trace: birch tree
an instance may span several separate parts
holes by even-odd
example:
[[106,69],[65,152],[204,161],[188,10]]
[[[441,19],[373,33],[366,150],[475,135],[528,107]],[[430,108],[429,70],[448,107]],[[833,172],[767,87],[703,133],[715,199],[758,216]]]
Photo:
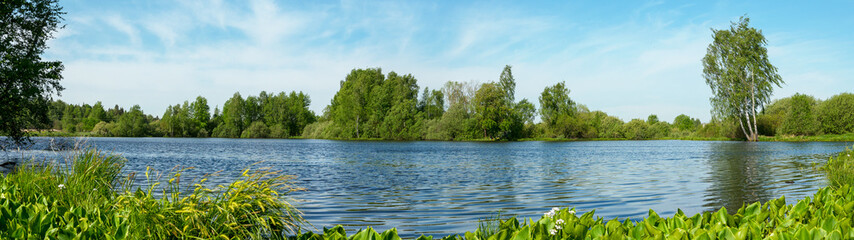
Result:
[[742,131],[749,141],[756,141],[758,137],[757,120],[757,110],[769,101],[775,85],[779,87],[784,83],[781,77],[777,73],[777,68],[770,63],[767,55],[766,40],[761,31],[749,26],[749,18],[741,17],[738,22],[733,22],[729,29],[719,30],[712,29],[713,35],[713,42],[708,46],[706,54],[702,61],[704,66],[703,75],[707,83],[711,88],[713,95],[710,99],[712,107],[712,114],[723,119],[736,119]]

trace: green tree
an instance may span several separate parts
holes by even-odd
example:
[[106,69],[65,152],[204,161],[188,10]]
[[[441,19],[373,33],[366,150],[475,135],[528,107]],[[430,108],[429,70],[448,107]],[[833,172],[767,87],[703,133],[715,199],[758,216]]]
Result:
[[756,141],[758,136],[757,119],[757,110],[769,101],[774,85],[779,87],[783,82],[782,78],[777,74],[777,68],[770,63],[767,55],[766,40],[761,31],[748,26],[749,18],[743,17],[737,22],[733,22],[729,30],[713,30],[713,42],[708,46],[706,54],[702,61],[704,68],[703,75],[713,94],[711,101],[713,108],[712,113],[723,118],[729,118],[737,120],[742,131],[749,141]]
[[511,119],[510,118],[511,110],[506,102],[505,92],[495,83],[487,83],[482,85],[476,93],[474,101],[476,105],[476,117],[483,134],[483,138],[498,139],[503,138],[508,132]]
[[197,127],[206,131],[207,132],[213,129],[208,129],[208,125],[210,121],[211,117],[210,110],[209,106],[207,102],[207,99],[199,95],[194,102],[190,106],[192,112],[191,114],[196,123]]
[[564,82],[560,82],[550,87],[546,87],[541,94],[539,98],[540,108],[540,115],[543,122],[546,126],[547,131],[551,137],[560,137],[569,138],[578,136],[581,131],[581,125],[578,119],[577,114],[578,110],[575,102],[573,102],[569,96],[570,90],[566,88]]
[[4,149],[8,146],[15,145],[20,146],[29,142],[28,134],[21,129],[30,126],[48,124],[48,112],[53,93],[59,94],[64,88],[60,84],[64,67],[60,61],[44,61],[41,56],[47,48],[47,41],[53,38],[53,33],[60,28],[61,17],[64,13],[56,0],[18,0],[14,1],[3,1],[0,5],[0,49],[0,134],[8,136],[0,142],[0,149]]
[[819,106],[818,111],[819,115],[818,117],[821,125],[821,129],[824,133],[831,134],[837,134],[850,133],[854,132],[854,94],[850,93],[841,93],[830,98],[822,102]]
[[626,138],[636,140],[647,139],[651,137],[650,133],[653,132],[649,130],[650,126],[648,123],[641,119],[634,119],[623,125],[623,134]]
[[787,97],[785,98],[777,99],[770,102],[760,113],[758,119],[759,134],[768,136],[772,136],[780,133],[782,124],[791,106],[791,97]]
[[130,137],[141,137],[148,136],[150,131],[150,127],[148,123],[145,115],[142,111],[139,105],[134,105],[128,112],[120,117],[117,123],[117,125],[112,134],[115,136]]
[[432,119],[441,117],[444,112],[444,95],[442,91],[436,90],[430,90],[429,88],[425,87],[422,94],[421,99],[418,104],[418,107],[421,112],[424,112],[426,119]]
[[680,114],[673,120],[673,124],[675,128],[681,131],[693,131],[697,130],[700,126],[700,121],[697,119],[692,118],[684,114]]
[[363,129],[368,121],[372,110],[368,105],[372,98],[371,94],[374,87],[380,85],[384,79],[381,69],[376,68],[374,69],[355,69],[351,71],[340,85],[340,89],[333,98],[330,108],[331,117],[333,121],[334,127],[341,130],[342,137],[347,138],[361,138],[364,132]]
[[659,122],[658,116],[654,114],[650,114],[647,119],[647,123],[651,125],[655,124]]
[[576,111],[576,105],[569,96],[570,90],[566,88],[564,82],[560,82],[550,87],[546,87],[539,98],[540,108],[540,115],[543,122],[549,125],[554,125],[556,121],[559,117],[564,115],[573,117]]
[[244,105],[246,104],[239,92],[232,95],[234,96],[225,102],[221,117],[222,122],[214,129],[213,134],[214,137],[232,138],[238,138],[247,126],[245,123],[248,119]]
[[501,74],[500,73],[498,84],[499,88],[503,91],[507,102],[511,102],[511,103],[515,101],[515,85],[516,87],[515,79],[512,74],[512,69],[511,71],[512,66],[506,64],[503,70]]
[[783,134],[798,135],[814,135],[818,133],[819,129],[819,123],[815,113],[815,109],[818,103],[814,97],[802,94],[796,94],[791,97],[790,107],[781,125],[781,131]]
[[535,106],[526,99],[523,99],[514,105],[514,112],[519,115],[519,120],[523,123],[530,123],[532,124],[535,119],[536,115],[536,110]]

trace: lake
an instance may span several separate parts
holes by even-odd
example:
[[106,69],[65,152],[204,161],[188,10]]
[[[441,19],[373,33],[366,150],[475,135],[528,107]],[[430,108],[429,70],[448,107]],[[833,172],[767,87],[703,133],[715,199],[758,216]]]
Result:
[[[497,213],[537,219],[553,207],[576,207],[579,213],[596,209],[596,215],[606,218],[643,218],[651,208],[663,216],[672,216],[678,208],[690,215],[723,207],[734,211],[744,203],[774,199],[784,195],[790,203],[812,194],[827,183],[822,172],[814,166],[852,145],[841,142],[812,142],[798,143],[776,142],[650,141],[508,142],[412,142],[245,139],[91,138],[87,141],[101,150],[120,154],[128,159],[125,172],[137,172],[137,183],[143,183],[146,166],[166,172],[177,166],[195,168],[185,172],[184,177],[197,178],[209,173],[223,171],[209,181],[213,184],[226,184],[247,167],[270,167],[298,177],[295,184],[307,190],[290,194],[307,220],[319,229],[340,224],[353,231],[371,226],[380,231],[396,226],[402,237],[413,237],[423,234],[442,236],[476,230],[478,220]],[[35,150],[1,153],[6,157],[56,157],[63,153]]]

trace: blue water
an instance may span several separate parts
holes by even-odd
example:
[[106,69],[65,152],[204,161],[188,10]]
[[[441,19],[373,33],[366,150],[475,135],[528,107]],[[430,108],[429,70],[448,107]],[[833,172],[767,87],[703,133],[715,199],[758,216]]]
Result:
[[[609,219],[617,217],[642,218],[651,208],[663,216],[673,215],[678,208],[689,214],[721,208],[736,209],[744,203],[774,199],[784,195],[790,202],[810,195],[827,184],[823,173],[814,167],[851,144],[831,142],[799,143],[768,142],[636,141],[545,142],[401,142],[306,140],[129,138],[92,138],[87,141],[102,150],[119,154],[128,159],[125,172],[137,172],[137,182],[144,183],[146,166],[165,172],[176,167],[194,167],[184,174],[184,178],[199,178],[206,174],[223,171],[209,180],[213,184],[226,184],[247,167],[267,167],[297,176],[296,185],[307,190],[291,194],[306,219],[317,229],[340,224],[353,231],[371,226],[380,231],[394,227],[406,238],[426,234],[441,236],[475,230],[478,220],[500,211],[505,215],[538,218],[552,207],[576,207],[580,213],[596,209],[596,215]],[[5,156],[46,157],[63,155],[47,151],[4,152]]]

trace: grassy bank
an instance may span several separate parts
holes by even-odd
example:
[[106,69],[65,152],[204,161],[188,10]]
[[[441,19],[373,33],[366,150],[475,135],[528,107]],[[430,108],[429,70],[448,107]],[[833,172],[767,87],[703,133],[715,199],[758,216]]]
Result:
[[849,141],[854,142],[854,133],[850,133],[848,134],[833,134],[810,136],[760,136],[759,139],[761,141],[775,141],[798,142],[818,142],[822,141],[827,142],[847,142]]
[[294,234],[303,222],[299,212],[289,204],[284,195],[296,189],[290,186],[291,176],[265,171],[244,171],[239,180],[226,185],[209,188],[202,185],[206,179],[191,181],[181,178],[181,171],[176,171],[164,186],[149,172],[145,173],[151,187],[133,190],[132,176],[124,177],[119,175],[125,160],[119,156],[102,154],[94,150],[87,150],[74,155],[61,164],[41,162],[31,163],[20,167],[0,180],[0,239],[174,239],[197,238],[210,239],[251,238],[255,239],[264,238],[281,239],[287,234]]

